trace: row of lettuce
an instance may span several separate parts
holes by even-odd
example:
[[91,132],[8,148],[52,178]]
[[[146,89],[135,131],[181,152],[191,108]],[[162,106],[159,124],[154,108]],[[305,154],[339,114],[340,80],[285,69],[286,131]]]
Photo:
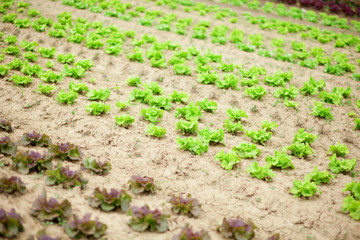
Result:
[[[336,75],[342,75],[347,72],[355,72],[355,65],[351,63],[346,55],[342,56],[341,61],[335,56],[339,55],[336,51],[332,56],[328,56],[322,47],[314,47],[309,50],[303,42],[292,42],[291,46],[294,52],[290,53],[283,48],[285,41],[281,38],[274,38],[271,44],[275,49],[270,50],[263,46],[263,34],[257,34],[249,35],[248,44],[244,40],[244,31],[234,28],[229,36],[227,36],[230,31],[229,27],[224,25],[214,27],[210,35],[214,44],[225,44],[229,41],[236,45],[240,49],[247,52],[253,52],[258,48],[258,55],[275,59],[281,61],[285,61],[313,69],[320,65],[325,65],[324,72]],[[85,45],[93,49],[103,48],[106,32],[98,32],[94,34],[88,32],[89,25],[81,27],[78,23],[75,29],[69,29],[73,24],[71,14],[67,16],[64,14],[58,16],[61,24],[53,24],[52,20],[41,17],[34,21],[27,18],[18,18],[14,12],[1,17],[3,22],[15,23],[17,27],[23,28],[32,26],[36,31],[45,31],[46,28],[52,26],[48,34],[53,37],[62,38],[66,37],[68,41],[78,43],[85,42]],[[292,32],[306,31],[311,30],[310,32],[303,32],[301,37],[316,39],[323,43],[336,40],[335,47],[355,46],[356,50],[360,52],[360,45],[358,37],[351,35],[325,31],[313,27],[293,25],[296,27],[291,27]],[[171,25],[174,21],[176,26],[174,31],[183,35],[188,33],[187,29],[192,23],[192,18],[182,18],[178,19],[176,15],[172,14],[166,14],[160,11],[154,10],[146,11],[146,7],[140,6],[137,11],[146,13],[144,19],[148,18],[152,21],[144,20],[138,23],[145,26],[152,26],[153,18],[161,18],[156,29],[167,31],[171,31]],[[254,17],[249,13],[244,13],[244,16],[253,24],[260,24],[263,29],[271,29],[281,27],[279,30],[284,29],[282,23],[268,21],[266,17]],[[210,21],[199,21],[193,28],[192,38],[200,39],[204,40],[208,38],[207,30],[210,28]],[[121,43],[112,40],[105,47],[105,52],[114,55],[119,55],[122,50]],[[160,63],[153,64],[156,67],[166,67],[166,64],[161,55],[156,57]],[[138,47],[142,46],[144,42],[136,40],[131,43]],[[125,5],[125,10],[130,6]]]

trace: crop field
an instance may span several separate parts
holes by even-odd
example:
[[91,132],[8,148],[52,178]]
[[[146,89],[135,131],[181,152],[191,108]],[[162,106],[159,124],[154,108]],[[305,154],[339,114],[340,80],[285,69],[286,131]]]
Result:
[[[319,8],[319,1],[301,1],[296,5],[273,1],[241,0],[0,0],[0,238],[45,240],[64,239],[154,240],[159,239],[189,240],[228,239],[331,239],[360,240],[360,21],[354,6],[331,4]],[[311,2],[316,3],[319,10],[311,8]]]

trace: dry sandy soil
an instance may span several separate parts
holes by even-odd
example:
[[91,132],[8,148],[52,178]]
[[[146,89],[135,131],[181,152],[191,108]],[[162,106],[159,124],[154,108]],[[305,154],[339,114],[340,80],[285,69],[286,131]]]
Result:
[[[63,11],[71,11],[74,18],[85,17],[92,21],[102,21],[106,25],[112,24],[126,30],[134,30],[140,35],[145,33],[154,34],[161,41],[171,40],[181,43],[184,47],[195,46],[204,52],[208,47],[215,53],[221,53],[224,60],[243,65],[246,70],[255,65],[264,66],[269,74],[279,70],[290,70],[295,73],[291,83],[299,88],[312,76],[316,79],[325,79],[328,91],[337,86],[351,86],[353,93],[352,103],[341,106],[330,105],[336,120],[329,122],[310,115],[315,97],[306,97],[299,94],[295,101],[300,103],[299,111],[288,109],[271,94],[264,97],[262,101],[255,101],[244,95],[242,90],[221,90],[212,85],[202,85],[196,81],[196,74],[189,76],[174,75],[171,68],[163,69],[151,68],[148,59],[144,64],[130,62],[124,53],[117,57],[109,56],[102,50],[89,50],[84,45],[72,44],[63,39],[56,39],[30,29],[16,29],[14,25],[1,23],[0,30],[7,34],[16,34],[20,40],[25,39],[39,42],[43,46],[54,46],[58,53],[74,53],[78,59],[89,58],[94,60],[94,66],[84,80],[91,89],[106,88],[113,90],[108,102],[112,108],[111,112],[102,116],[94,116],[86,113],[85,106],[89,102],[85,96],[80,96],[74,105],[64,105],[56,102],[56,95],[47,97],[34,92],[41,80],[36,78],[28,88],[18,88],[4,79],[0,80],[0,117],[11,121],[16,130],[9,135],[13,141],[18,141],[24,133],[35,131],[48,134],[54,143],[70,142],[80,146],[85,155],[112,162],[112,170],[105,176],[93,175],[86,171],[82,173],[89,181],[85,189],[64,190],[61,186],[45,186],[45,176],[37,174],[22,175],[7,166],[0,168],[0,176],[20,176],[27,185],[28,192],[20,196],[10,196],[0,195],[0,207],[7,209],[13,208],[24,217],[25,230],[17,239],[24,239],[45,227],[28,213],[34,200],[45,188],[49,196],[60,200],[67,199],[72,203],[74,213],[81,216],[89,212],[108,225],[107,239],[171,239],[186,223],[190,223],[195,230],[206,229],[213,239],[223,239],[216,229],[224,217],[240,217],[252,220],[257,227],[255,239],[265,239],[275,233],[280,233],[282,239],[360,239],[360,224],[341,211],[342,200],[347,195],[341,192],[345,185],[355,179],[349,174],[339,174],[330,184],[318,186],[323,193],[309,199],[296,198],[289,193],[293,180],[302,178],[316,166],[321,170],[328,170],[328,147],[338,142],[346,144],[350,149],[349,158],[360,158],[360,142],[359,131],[352,130],[354,123],[346,114],[350,111],[360,112],[354,103],[360,96],[360,83],[350,79],[348,75],[337,77],[323,73],[322,68],[313,70],[240,51],[232,44],[215,46],[210,39],[203,41],[169,32],[158,31],[153,27],[142,27],[134,20],[128,22],[62,5],[60,1],[31,0],[32,7],[39,9],[44,16],[54,18]],[[199,127],[221,128],[228,108],[240,108],[246,111],[250,117],[245,120],[246,129],[258,129],[264,120],[276,121],[279,125],[272,137],[264,146],[258,145],[262,152],[256,160],[263,166],[266,156],[292,143],[293,137],[300,127],[320,136],[312,146],[315,153],[307,159],[293,158],[294,170],[275,170],[276,176],[271,183],[252,178],[245,170],[254,160],[244,159],[230,172],[221,168],[219,162],[214,161],[214,155],[223,148],[226,152],[242,141],[251,142],[243,133],[236,136],[226,133],[225,138],[226,145],[211,145],[207,153],[198,156],[178,149],[175,139],[180,133],[176,132],[174,125],[177,120],[174,115],[175,109],[181,104],[174,104],[172,110],[165,113],[159,125],[166,128],[168,132],[163,139],[151,138],[144,133],[148,123],[140,116],[140,111],[145,105],[139,104],[131,105],[127,112],[135,117],[135,122],[129,129],[115,126],[114,117],[121,114],[115,107],[117,100],[125,101],[128,95],[134,88],[127,85],[125,81],[129,75],[141,75],[143,82],[157,81],[169,95],[175,90],[187,92],[190,96],[190,101],[198,101],[207,98],[217,101],[219,107],[215,114],[205,113]],[[165,233],[137,233],[126,224],[131,217],[119,212],[106,213],[90,207],[87,202],[95,187],[118,188],[128,189],[128,181],[133,174],[153,177],[162,190],[153,195],[133,195],[132,206],[147,204],[153,209],[158,208],[164,213],[171,214],[169,231]],[[190,193],[202,203],[203,213],[196,219],[172,214],[168,200],[173,194]],[[242,18],[235,26],[248,33],[263,33],[265,46],[269,46],[272,38],[281,36],[275,32],[263,31],[256,25],[252,26]],[[63,239],[69,239],[60,226],[48,226],[48,232]],[[194,13],[194,20],[210,19],[214,25],[226,24],[233,28],[232,24]],[[151,9],[169,10],[168,8],[137,0],[130,2],[144,5]],[[288,34],[283,36],[286,41],[301,40],[300,34]],[[73,170],[80,170],[80,163],[63,162]],[[58,84],[58,90],[67,88],[70,77]],[[353,58],[359,58],[350,47],[341,51],[346,52]],[[186,17],[192,15],[179,10],[171,10],[179,16]],[[331,54],[334,50],[331,43],[322,46]],[[64,66],[56,61],[54,71],[60,72]],[[309,46],[316,46],[320,43],[310,40],[303,40]],[[10,163],[12,158],[0,155],[0,160]],[[241,7],[231,8],[238,13],[249,10]],[[47,59],[40,58],[37,63],[44,67]],[[272,93],[276,88],[265,86],[268,93]],[[125,50],[133,48],[127,41],[124,45]],[[30,150],[29,147],[18,146],[20,150]],[[4,63],[12,60],[11,56],[6,56]],[[43,147],[30,149],[45,152]],[[96,78],[96,83],[90,83],[89,78]],[[0,138],[8,134],[1,132]],[[354,172],[360,171],[358,164]]]

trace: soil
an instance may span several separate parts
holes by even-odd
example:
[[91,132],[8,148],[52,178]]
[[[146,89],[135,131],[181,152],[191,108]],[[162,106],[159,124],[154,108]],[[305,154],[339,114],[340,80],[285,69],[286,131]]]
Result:
[[[223,239],[216,229],[225,217],[239,217],[250,220],[257,226],[255,239],[264,239],[278,232],[282,239],[360,239],[359,223],[340,211],[345,195],[342,191],[346,184],[359,178],[359,174],[338,174],[330,184],[318,186],[322,193],[308,199],[296,198],[289,193],[293,180],[302,178],[317,166],[321,171],[328,170],[328,147],[339,142],[347,145],[351,151],[347,158],[360,158],[360,142],[359,131],[352,130],[354,122],[346,113],[353,111],[360,115],[354,103],[360,96],[360,83],[351,79],[349,74],[339,77],[323,73],[322,68],[311,70],[289,63],[282,62],[241,51],[232,44],[217,46],[211,43],[211,39],[204,41],[176,34],[138,25],[135,19],[129,22],[62,5],[60,1],[31,0],[31,6],[41,11],[42,15],[54,18],[63,11],[71,11],[74,18],[83,17],[93,21],[101,21],[106,25],[112,24],[125,30],[133,30],[139,35],[146,33],[155,35],[161,42],[169,40],[178,42],[185,47],[195,46],[202,51],[210,48],[212,52],[223,55],[223,59],[243,66],[246,70],[255,65],[264,66],[269,74],[282,70],[295,72],[291,84],[299,88],[312,76],[316,79],[325,79],[328,91],[336,86],[351,87],[353,91],[351,101],[342,106],[330,105],[335,119],[329,122],[311,115],[313,103],[317,98],[299,94],[295,100],[301,104],[298,110],[288,109],[271,94],[276,89],[264,85],[268,93],[261,101],[255,101],[244,95],[242,90],[222,90],[212,85],[203,85],[197,82],[195,70],[191,77],[174,75],[171,67],[164,69],[151,68],[148,60],[143,64],[129,61],[124,53],[117,57],[106,55],[103,50],[90,50],[83,45],[70,43],[63,39],[56,39],[30,29],[18,29],[12,24],[1,23],[0,30],[7,34],[16,34],[19,40],[25,39],[39,42],[41,46],[56,48],[57,53],[73,53],[80,59],[88,58],[94,60],[94,66],[84,80],[91,89],[108,88],[113,91],[106,103],[111,105],[111,113],[100,116],[86,114],[85,107],[89,102],[85,96],[80,96],[74,105],[65,105],[58,103],[55,95],[48,97],[34,92],[41,80],[36,77],[30,86],[25,88],[17,87],[4,79],[0,80],[0,118],[11,121],[16,130],[9,135],[13,141],[19,141],[24,133],[35,131],[49,135],[54,143],[69,142],[80,146],[85,155],[102,161],[109,160],[113,168],[106,176],[98,176],[83,170],[83,176],[89,181],[84,191],[77,188],[66,190],[59,186],[46,186],[43,174],[22,175],[8,166],[0,168],[0,176],[20,176],[27,185],[27,193],[20,196],[10,196],[0,195],[0,207],[8,210],[13,207],[24,219],[25,232],[20,234],[18,239],[25,239],[45,227],[50,235],[68,239],[61,226],[44,226],[29,214],[33,201],[45,189],[48,196],[59,200],[68,199],[71,203],[75,214],[81,216],[89,212],[108,226],[107,239],[172,239],[187,222],[196,230],[204,229],[208,231],[212,239]],[[196,156],[179,149],[174,139],[181,134],[176,131],[174,125],[178,119],[174,115],[176,108],[182,104],[174,104],[171,111],[165,112],[159,125],[168,129],[163,139],[151,138],[144,133],[148,124],[140,115],[140,110],[147,106],[140,104],[131,105],[125,112],[135,116],[135,123],[129,128],[117,127],[114,120],[115,116],[122,114],[114,107],[117,101],[126,101],[129,94],[134,88],[126,84],[127,76],[141,76],[143,82],[157,81],[167,95],[176,90],[188,93],[191,101],[195,102],[206,98],[214,100],[219,104],[215,114],[205,113],[198,127],[221,128],[228,108],[241,108],[250,116],[245,121],[246,129],[259,129],[263,120],[275,121],[279,124],[270,141],[258,146],[262,152],[256,160],[261,165],[265,164],[265,157],[292,143],[295,134],[300,127],[320,136],[312,145],[315,153],[306,159],[293,157],[294,170],[275,170],[276,176],[270,183],[252,177],[244,171],[254,160],[244,159],[231,171],[224,170],[214,158],[215,154],[223,149],[227,151],[242,142],[251,142],[244,134],[237,135],[225,134],[225,145],[211,145],[206,153]],[[128,189],[128,181],[133,174],[152,177],[161,189],[154,195],[133,195],[132,206],[149,205],[151,209],[158,208],[164,213],[171,215],[169,230],[165,233],[134,232],[127,224],[130,217],[120,212],[107,213],[90,207],[87,199],[96,187]],[[201,202],[203,211],[197,219],[173,214],[168,200],[173,194],[190,194]],[[249,34],[264,34],[264,44],[269,47],[272,38],[282,36],[288,44],[291,40],[304,41],[309,47],[320,46],[318,42],[311,40],[302,40],[299,34],[281,35],[272,31],[261,30],[257,25],[251,25],[243,19],[234,26]],[[215,25],[224,24],[234,28],[230,23],[194,13],[186,13],[181,10],[170,10],[181,17],[193,17],[194,21],[208,19]],[[154,2],[134,0],[133,5],[142,4],[150,9],[169,10],[166,6],[155,6]],[[347,53],[352,60],[360,57],[351,48],[337,50]],[[66,78],[57,85],[58,90],[67,89],[71,78]],[[19,145],[18,149],[46,152],[46,148],[26,147]],[[250,9],[222,4],[241,14]],[[74,170],[80,170],[80,163],[63,162]],[[322,45],[329,54],[334,53],[333,43]],[[54,72],[61,72],[63,65],[55,61]],[[0,161],[11,163],[11,157],[0,155]],[[43,67],[48,60],[40,57],[36,63]],[[133,48],[127,41],[124,45],[125,52]],[[11,56],[6,55],[4,64],[12,60]],[[359,164],[353,170],[358,173],[360,169]],[[0,131],[0,138],[8,134]],[[95,78],[96,82],[90,83],[90,78]]]

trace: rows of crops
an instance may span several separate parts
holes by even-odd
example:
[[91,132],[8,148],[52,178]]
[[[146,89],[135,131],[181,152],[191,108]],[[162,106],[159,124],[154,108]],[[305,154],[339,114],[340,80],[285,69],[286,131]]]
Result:
[[77,0],[49,1],[25,1],[1,0],[1,27],[0,75],[1,79],[0,138],[0,236],[5,238],[36,239],[98,238],[103,239],[218,239],[222,237],[237,239],[358,239],[357,224],[360,219],[359,144],[360,122],[359,21],[329,14],[271,2],[247,1],[191,1],[185,0],[129,1]]

